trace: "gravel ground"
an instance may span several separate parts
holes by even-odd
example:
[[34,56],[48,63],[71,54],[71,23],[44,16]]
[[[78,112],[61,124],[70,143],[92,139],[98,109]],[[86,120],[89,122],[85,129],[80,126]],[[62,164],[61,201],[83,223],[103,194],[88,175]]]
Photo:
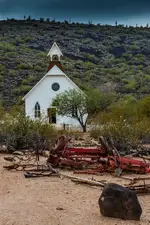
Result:
[[[102,224],[109,225],[118,225],[123,224],[130,225],[136,224],[141,225],[150,224],[150,196],[146,196],[138,197],[143,209],[143,213],[140,222],[128,221],[124,221],[117,219],[105,218],[100,215],[98,203],[98,199],[102,191],[97,187],[91,187],[79,184],[76,184],[66,178],[62,180],[55,177],[50,178],[46,177],[31,179],[24,179],[24,172],[13,172],[4,170],[3,165],[7,163],[3,160],[4,155],[0,155],[0,221],[0,225],[98,225]],[[109,175],[104,175],[102,176],[94,176],[95,179],[100,180],[106,180],[109,182],[116,182],[124,185],[126,181],[119,178],[114,178]],[[75,175],[82,177],[93,177],[90,175]],[[66,172],[71,174],[73,172]]]

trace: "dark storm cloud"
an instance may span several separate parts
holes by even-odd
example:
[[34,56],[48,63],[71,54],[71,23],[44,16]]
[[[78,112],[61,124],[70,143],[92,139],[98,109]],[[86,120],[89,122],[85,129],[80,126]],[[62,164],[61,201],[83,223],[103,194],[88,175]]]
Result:
[[150,11],[150,0],[114,0],[90,0],[92,1],[84,0],[0,0],[0,14],[4,16],[6,16],[10,14],[14,16],[18,14],[19,15],[30,14],[36,16],[46,16],[71,17],[77,16],[82,17],[90,15],[90,16],[99,17],[102,15],[106,17],[110,17],[115,15],[122,16],[127,16],[134,15],[139,13],[140,14],[146,13]]

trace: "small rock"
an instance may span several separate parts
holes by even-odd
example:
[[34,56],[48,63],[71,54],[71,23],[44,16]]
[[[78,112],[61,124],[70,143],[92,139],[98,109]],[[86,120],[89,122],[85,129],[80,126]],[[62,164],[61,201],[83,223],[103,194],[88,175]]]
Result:
[[6,145],[1,145],[0,148],[0,153],[6,153],[7,152],[7,148]]
[[65,210],[61,207],[57,207],[56,210]]

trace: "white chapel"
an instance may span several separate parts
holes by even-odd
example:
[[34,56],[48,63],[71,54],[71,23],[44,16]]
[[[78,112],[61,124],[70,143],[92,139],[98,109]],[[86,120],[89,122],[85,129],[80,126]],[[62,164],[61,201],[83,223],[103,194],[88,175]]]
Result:
[[27,116],[34,120],[34,119],[41,118],[45,119],[49,123],[60,125],[66,124],[68,125],[79,126],[79,122],[77,120],[70,117],[58,115],[55,107],[51,107],[52,101],[56,96],[58,94],[70,89],[78,89],[80,92],[81,90],[65,73],[62,65],[61,62],[63,55],[55,41],[47,55],[49,58],[49,64],[47,73],[43,77],[23,98],[25,102],[25,110],[26,116]]

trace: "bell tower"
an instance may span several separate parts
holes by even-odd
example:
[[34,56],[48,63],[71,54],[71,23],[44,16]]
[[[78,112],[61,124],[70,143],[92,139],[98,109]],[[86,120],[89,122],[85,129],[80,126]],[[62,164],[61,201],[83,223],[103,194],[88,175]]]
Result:
[[49,51],[47,56],[48,56],[50,60],[49,62],[48,71],[55,65],[59,67],[63,72],[64,70],[62,66],[61,61],[61,60],[63,56],[63,55],[56,42],[54,42],[50,50]]

